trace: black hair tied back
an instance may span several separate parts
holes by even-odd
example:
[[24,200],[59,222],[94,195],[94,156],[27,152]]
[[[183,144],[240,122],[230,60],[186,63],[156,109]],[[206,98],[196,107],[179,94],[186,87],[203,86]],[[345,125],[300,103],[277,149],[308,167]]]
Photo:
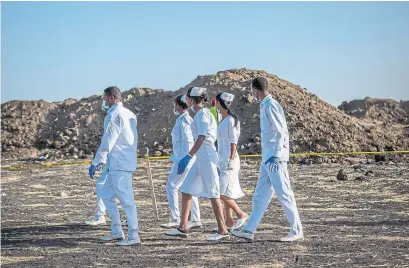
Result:
[[233,114],[230,110],[230,108],[231,102],[225,102],[221,97],[222,93],[218,93],[220,94],[216,95],[216,99],[220,104],[227,112],[228,114],[234,118],[235,122],[234,126],[236,127],[239,120],[237,115]]

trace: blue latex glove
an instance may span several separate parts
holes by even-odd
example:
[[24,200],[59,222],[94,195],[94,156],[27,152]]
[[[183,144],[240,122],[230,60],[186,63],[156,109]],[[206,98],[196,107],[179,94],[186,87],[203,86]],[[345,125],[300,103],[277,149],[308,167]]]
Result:
[[180,175],[184,173],[186,168],[187,167],[189,163],[192,158],[192,156],[190,156],[189,154],[187,155],[183,158],[182,158],[178,164],[178,170],[177,175]]
[[97,167],[95,165],[91,165],[89,168],[89,175],[91,179],[94,179],[95,171],[96,173]]
[[98,166],[92,165],[89,167],[89,175],[91,179],[94,179],[95,173],[97,171],[99,171],[103,169],[104,165],[105,164],[101,163],[97,165]]
[[219,167],[217,167],[218,176],[220,177],[221,175],[221,171]]
[[272,157],[269,158],[265,163],[268,169],[273,172],[278,172],[279,166],[279,161],[277,157],[272,156]]

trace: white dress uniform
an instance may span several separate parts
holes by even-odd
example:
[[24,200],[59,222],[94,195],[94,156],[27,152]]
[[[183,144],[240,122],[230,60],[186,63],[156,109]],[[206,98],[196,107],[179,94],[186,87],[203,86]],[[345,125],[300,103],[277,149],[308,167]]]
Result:
[[235,127],[235,119],[229,115],[221,121],[218,127],[217,132],[218,149],[219,165],[221,171],[220,180],[220,194],[228,197],[234,199],[236,199],[244,196],[239,181],[240,159],[236,149],[235,153],[234,164],[233,170],[228,170],[228,166],[231,152],[231,144],[235,144],[237,145],[240,134],[240,122],[238,121]]
[[137,143],[138,139],[137,130],[137,119],[134,113],[123,107],[123,103],[118,103],[110,107],[104,121],[104,134],[99,148],[92,163],[94,165],[107,162],[107,158],[109,159],[108,164],[109,172],[102,193],[103,199],[111,220],[111,232],[114,234],[122,233],[122,228],[118,209],[115,197],[119,199],[127,218],[128,228],[128,240],[135,240],[138,236],[138,224],[137,213],[132,184],[132,173],[136,170],[137,160]]
[[217,125],[213,116],[208,108],[202,108],[197,112],[191,125],[193,136],[196,141],[199,136],[205,136],[205,139],[201,146],[196,154],[196,160],[187,174],[186,178],[182,185],[181,190],[184,193],[191,194],[192,196],[208,198],[220,198],[219,176],[217,171],[218,163],[218,155],[214,144],[217,137]]
[[[244,229],[253,233],[255,232],[275,192],[290,223],[291,233],[298,234],[302,233],[302,227],[293,192],[290,185],[290,181],[287,166],[289,159],[289,137],[287,125],[283,109],[279,103],[268,94],[260,103],[260,121],[262,145],[262,162],[260,168],[259,178],[252,201],[252,212],[248,222]],[[269,170],[265,163],[272,156],[277,157],[279,162],[279,167],[277,172]]]
[[[170,158],[173,164],[168,177],[168,181],[166,186],[167,196],[171,212],[172,221],[180,222],[180,215],[178,197],[178,192],[188,172],[195,161],[195,157],[194,156],[183,174],[177,176],[178,165],[179,161],[185,156],[187,155],[193,146],[194,142],[191,127],[193,120],[187,111],[186,111],[178,117],[171,133],[173,148],[173,154]],[[191,221],[200,221],[200,214],[198,198],[193,196],[192,200],[191,217]]]

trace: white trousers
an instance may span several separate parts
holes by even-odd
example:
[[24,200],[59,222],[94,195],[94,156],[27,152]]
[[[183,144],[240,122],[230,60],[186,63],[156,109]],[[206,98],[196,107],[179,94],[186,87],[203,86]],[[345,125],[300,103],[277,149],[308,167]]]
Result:
[[105,183],[108,176],[108,169],[104,169],[103,171],[96,182],[96,194],[97,204],[95,214],[96,218],[98,218],[106,215],[106,208],[103,201],[102,194],[103,188]]
[[138,235],[138,222],[136,205],[134,199],[134,194],[132,184],[132,172],[122,171],[115,171],[111,170],[108,172],[108,176],[103,188],[102,195],[107,211],[111,219],[111,233],[120,233],[123,231],[120,219],[120,215],[115,197],[118,198],[124,211],[126,215],[128,227],[128,239],[135,239]]
[[279,168],[278,172],[270,171],[264,163],[261,164],[259,177],[252,201],[252,212],[248,222],[244,229],[251,232],[256,232],[256,231],[271,200],[275,192],[277,193],[277,197],[281,204],[290,223],[290,231],[295,234],[302,233],[302,227],[293,191],[292,190],[290,184],[289,176],[287,168],[287,162],[283,162],[279,161]]
[[[167,196],[170,209],[171,213],[171,217],[173,221],[180,222],[180,214],[179,207],[178,192],[182,184],[185,179],[188,172],[193,163],[192,163],[187,167],[185,172],[181,175],[177,175],[178,163],[176,160],[173,164],[168,177],[168,181],[166,185]],[[191,221],[200,221],[200,215],[199,202],[197,197],[192,197],[191,216]]]

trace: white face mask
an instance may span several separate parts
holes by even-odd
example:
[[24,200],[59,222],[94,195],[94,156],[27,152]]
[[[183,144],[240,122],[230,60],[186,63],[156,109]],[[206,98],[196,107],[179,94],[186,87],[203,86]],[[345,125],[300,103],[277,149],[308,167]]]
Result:
[[253,88],[251,87],[252,96],[254,101],[259,102],[260,102],[259,98],[255,95],[254,95],[253,91],[254,92]]
[[190,108],[193,112],[196,112],[193,104]]
[[103,100],[101,105],[101,109],[103,112],[107,112],[108,111],[110,107],[109,106],[105,100]]
[[180,115],[179,111],[177,111],[175,106],[174,105],[173,110],[174,114],[176,115]]

